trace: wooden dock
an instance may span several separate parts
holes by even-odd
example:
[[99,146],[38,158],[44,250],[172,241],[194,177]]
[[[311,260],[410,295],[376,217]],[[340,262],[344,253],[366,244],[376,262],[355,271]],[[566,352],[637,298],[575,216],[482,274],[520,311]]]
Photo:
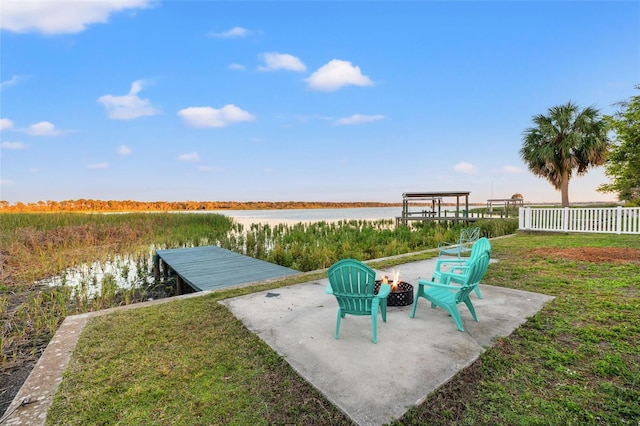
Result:
[[[409,192],[403,193],[402,215],[396,218],[396,226],[401,225],[408,225],[408,221],[454,222],[472,222],[478,219],[469,218],[469,197],[470,191],[449,191],[447,192]],[[447,216],[446,211],[442,209],[444,198],[455,198],[456,202],[456,208],[455,213],[451,216]],[[464,201],[464,208],[461,212],[461,197]],[[429,209],[424,208],[427,204],[431,204]]]
[[298,274],[301,272],[292,269],[239,254],[217,246],[204,246],[200,247],[158,250],[154,259],[154,272],[156,280],[160,278],[160,265],[166,278],[172,270],[177,276],[178,286],[177,293],[183,294],[183,284],[188,284],[194,291],[202,291],[213,290],[258,281]]
[[[487,211],[476,212],[474,213],[469,211],[469,191],[456,191],[452,192],[417,192],[403,193],[402,216],[396,216],[396,226],[403,225],[407,225],[412,221],[424,221],[444,223],[448,222],[453,223],[461,222],[467,224],[475,222],[481,219],[509,218],[509,206],[522,206],[524,201],[520,198],[512,199],[492,199],[487,201]],[[453,214],[448,215],[446,208],[443,210],[443,198],[455,198],[455,211],[449,212]],[[503,206],[494,216],[493,209],[493,205],[497,205],[501,203]],[[461,206],[461,200],[465,203]]]
[[417,216],[395,216],[396,226],[401,225],[407,225],[407,222],[412,221],[421,221],[444,222],[462,222],[469,223],[477,221],[482,218],[479,216],[446,216],[421,215]]

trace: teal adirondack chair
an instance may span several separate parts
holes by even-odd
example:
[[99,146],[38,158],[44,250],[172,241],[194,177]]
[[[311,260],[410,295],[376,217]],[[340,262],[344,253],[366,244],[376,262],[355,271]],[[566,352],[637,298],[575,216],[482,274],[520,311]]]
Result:
[[338,302],[338,309],[335,333],[335,338],[338,339],[341,321],[347,314],[360,316],[371,315],[372,322],[373,343],[377,343],[377,321],[378,311],[381,312],[383,321],[386,322],[387,297],[390,292],[390,286],[386,284],[381,285],[378,294],[374,294],[375,286],[375,271],[363,263],[354,259],[343,259],[333,264],[326,272],[330,282],[325,291],[335,296]]
[[456,243],[444,242],[438,243],[438,248],[439,256],[445,255],[456,256],[459,258],[471,252],[472,246],[480,237],[480,227],[462,228],[457,244]]
[[[485,275],[489,264],[489,256],[488,252],[484,252],[469,262],[468,268],[459,274],[447,273],[441,275],[441,282],[437,283],[432,281],[419,280],[417,292],[410,317],[414,319],[418,300],[422,297],[430,301],[432,308],[441,307],[448,311],[460,331],[464,331],[463,322],[458,307],[459,303],[464,303],[469,310],[474,320],[478,321],[476,313],[470,298],[470,294]],[[457,282],[461,283],[460,287],[452,284],[454,274]]]
[[[484,252],[488,252],[490,257],[491,248],[491,244],[488,238],[482,237],[477,240],[472,246],[470,255],[468,259],[437,259],[435,270],[432,276],[432,281],[441,281],[441,277],[443,273],[461,273],[468,267],[468,263]],[[475,292],[478,298],[482,299],[479,283],[475,288]],[[442,270],[443,266],[449,267],[447,271]],[[452,278],[452,282],[456,282],[455,275]]]

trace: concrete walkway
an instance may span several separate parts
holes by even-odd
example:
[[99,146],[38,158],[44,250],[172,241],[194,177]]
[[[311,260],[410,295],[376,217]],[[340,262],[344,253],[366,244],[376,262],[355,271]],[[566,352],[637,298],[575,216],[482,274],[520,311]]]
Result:
[[[415,318],[408,317],[412,307],[388,307],[386,324],[378,317],[378,344],[372,344],[371,317],[348,316],[342,320],[339,340],[334,339],[337,303],[333,296],[324,294],[328,279],[324,279],[222,301],[251,330],[256,333],[288,362],[293,368],[359,425],[380,425],[402,416],[409,408],[419,403],[429,394],[475,360],[488,347],[492,346],[498,337],[507,336],[552,298],[546,295],[485,285],[481,286],[483,300],[471,295],[480,322],[475,322],[463,304],[460,308],[466,332],[459,332],[449,314],[442,309],[432,309],[425,299],[420,298]],[[435,259],[399,265],[390,270],[378,270],[377,278],[387,275],[391,277],[394,269],[400,271],[400,280],[414,284],[415,292],[419,278],[430,278],[435,265]]]

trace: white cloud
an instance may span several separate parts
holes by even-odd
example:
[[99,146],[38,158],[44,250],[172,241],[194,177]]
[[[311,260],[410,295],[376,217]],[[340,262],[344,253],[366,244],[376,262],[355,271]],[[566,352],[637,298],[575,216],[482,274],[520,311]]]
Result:
[[242,27],[237,26],[225,31],[217,33],[213,32],[209,32],[208,35],[218,38],[239,38],[248,36],[251,32],[247,29]]
[[477,171],[477,167],[469,163],[464,162],[460,162],[454,166],[454,170],[457,172],[464,173],[474,173]]
[[8,87],[12,86],[16,84],[21,80],[22,80],[22,77],[17,75],[13,75],[11,79],[0,83],[0,90],[4,90],[7,86]]
[[333,122],[333,125],[352,125],[371,122],[380,120],[384,119],[384,116],[379,114],[377,115],[371,115],[353,114],[352,116],[338,119]]
[[1,118],[0,121],[0,130],[2,130],[9,129],[13,127],[13,122],[9,119],[5,118]]
[[19,150],[26,149],[30,146],[21,142],[13,142],[5,141],[0,144],[1,149],[14,150]]
[[264,167],[263,172],[268,174],[273,173],[273,168],[265,168]]
[[193,153],[188,153],[179,155],[178,158],[179,160],[184,161],[194,162],[198,162],[200,161],[199,154],[196,152],[191,152]]
[[229,69],[236,70],[244,71],[246,68],[244,65],[235,63],[233,63],[228,66]]
[[299,58],[289,54],[283,54],[275,52],[263,53],[262,56],[266,66],[258,66],[258,70],[263,71],[273,71],[281,69],[302,72],[306,71],[306,67]]
[[117,151],[119,155],[124,155],[122,156],[130,155],[132,152],[132,150],[128,147],[125,145],[121,145],[118,149]]
[[102,163],[97,163],[86,165],[87,169],[107,169],[109,166],[108,162],[100,162]]
[[326,91],[334,91],[344,86],[350,85],[365,86],[374,85],[369,77],[362,74],[360,67],[353,65],[348,61],[333,59],[313,73],[305,80],[309,84],[309,88],[313,90]]
[[250,121],[255,121],[255,117],[249,113],[232,104],[228,104],[219,109],[210,107],[190,107],[178,111],[177,115],[181,117],[189,126],[202,128],[209,127],[223,127],[237,122]]
[[14,181],[6,179],[0,179],[0,186],[9,186],[14,184]]
[[56,129],[54,124],[47,121],[43,121],[32,125],[25,131],[30,135],[37,136],[54,136],[62,134],[62,131]]
[[91,24],[108,22],[111,14],[130,9],[139,9],[149,7],[151,2],[147,0],[90,1],[33,0],[0,1],[0,29],[18,33],[40,32],[46,35],[76,33],[83,31]]
[[523,173],[524,171],[522,168],[514,166],[510,166],[508,165],[503,167],[503,171],[506,173],[511,174],[516,174]]
[[101,96],[97,101],[105,106],[109,118],[114,119],[119,119],[123,120],[132,119],[144,116],[152,116],[160,113],[160,110],[152,106],[148,99],[140,99],[137,95],[148,83],[144,80],[137,80],[132,83],[129,94],[121,96],[115,96],[110,94]]

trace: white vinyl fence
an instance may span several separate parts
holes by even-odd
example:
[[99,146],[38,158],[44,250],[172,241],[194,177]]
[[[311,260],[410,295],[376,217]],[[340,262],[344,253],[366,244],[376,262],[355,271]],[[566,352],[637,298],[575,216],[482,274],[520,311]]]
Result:
[[574,232],[593,233],[640,234],[640,207],[583,208],[542,208],[520,207],[519,212],[519,230],[538,231]]

